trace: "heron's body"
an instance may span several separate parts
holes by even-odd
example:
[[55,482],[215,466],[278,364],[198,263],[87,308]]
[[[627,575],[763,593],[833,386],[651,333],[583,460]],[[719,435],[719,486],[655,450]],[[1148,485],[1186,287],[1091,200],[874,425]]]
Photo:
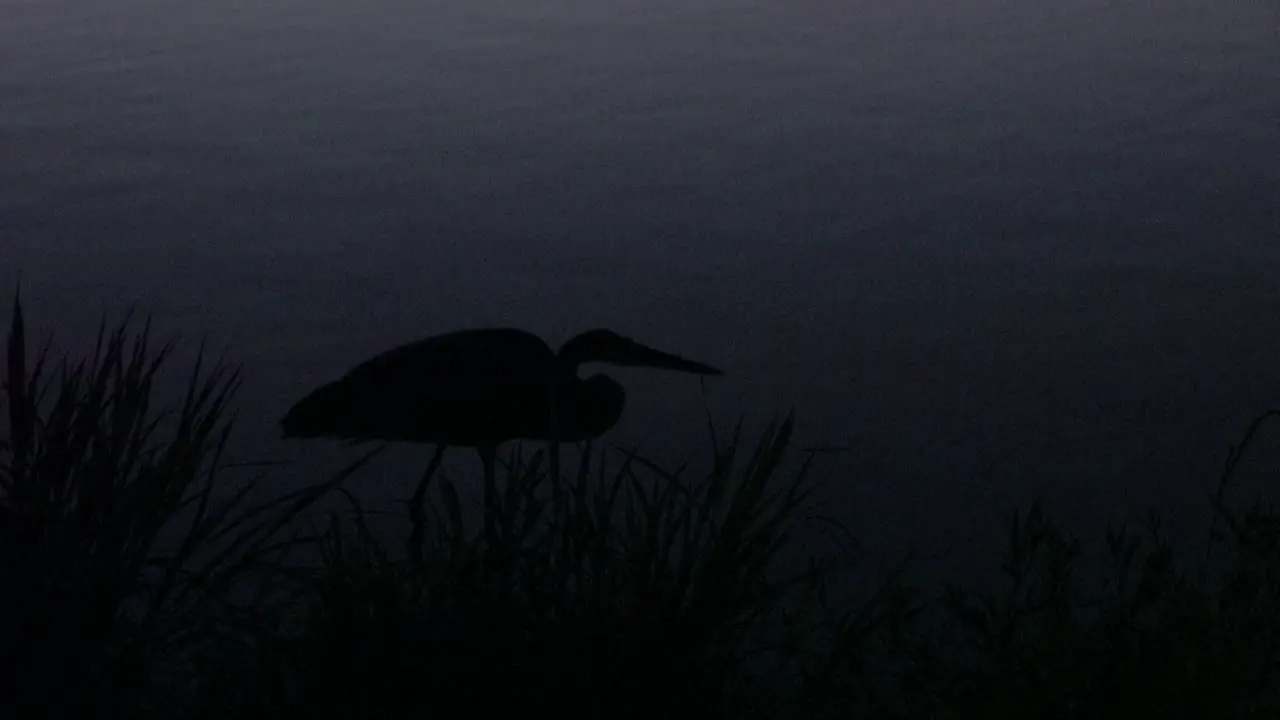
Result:
[[338,380],[319,387],[292,407],[281,423],[285,438],[334,438],[352,441],[397,441],[435,444],[439,448],[411,503],[416,508],[445,446],[476,447],[485,465],[486,533],[493,538],[494,458],[498,444],[513,439],[548,440],[552,445],[551,474],[558,483],[558,441],[574,442],[598,437],[618,423],[625,401],[625,389],[604,374],[581,379],[576,371],[583,362],[599,362],[670,369],[699,374],[720,375],[715,368],[649,348],[604,329],[586,332],[568,341],[557,354],[537,336],[515,329],[475,329],[439,335],[395,348],[363,362]]
[[555,392],[559,425],[556,439],[572,442],[599,436],[616,424],[621,414],[625,395],[620,385],[602,375],[580,380],[573,371],[561,367],[557,356],[544,341],[529,333],[512,329],[484,329],[453,332],[404,345],[363,362],[339,380],[322,386],[293,407],[282,423],[285,437],[327,437],[358,441],[377,440],[479,447],[516,439],[552,440],[551,392]]

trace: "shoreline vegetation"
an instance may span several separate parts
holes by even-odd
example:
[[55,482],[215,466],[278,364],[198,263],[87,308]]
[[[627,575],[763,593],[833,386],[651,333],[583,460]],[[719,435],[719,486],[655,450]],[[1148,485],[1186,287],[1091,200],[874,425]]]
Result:
[[[551,483],[542,451],[503,454],[497,539],[490,548],[448,477],[434,479],[412,545],[386,540],[344,485],[378,450],[303,488],[252,501],[266,472],[229,487],[226,445],[240,372],[201,355],[187,372],[186,392],[173,399],[153,396],[173,345],[154,345],[148,324],[105,324],[89,357],[53,359],[49,348],[31,349],[20,303],[15,302],[8,333],[0,440],[0,663],[0,713],[11,718],[288,718],[479,717],[491,712],[571,718],[1280,718],[1280,518],[1272,506],[1230,497],[1234,469],[1271,412],[1250,424],[1206,506],[1214,528],[1196,553],[1173,549],[1158,525],[1113,527],[1101,538],[1077,538],[1037,503],[1014,514],[1006,527],[999,582],[980,591],[920,584],[905,566],[859,591],[856,603],[835,590],[851,563],[834,525],[832,549],[797,562],[792,541],[807,514],[813,457],[793,452],[790,416],[748,439],[738,425],[728,438],[713,438],[705,470],[670,470],[633,452],[609,455],[589,447]],[[332,506],[319,528],[300,520],[322,504]]]

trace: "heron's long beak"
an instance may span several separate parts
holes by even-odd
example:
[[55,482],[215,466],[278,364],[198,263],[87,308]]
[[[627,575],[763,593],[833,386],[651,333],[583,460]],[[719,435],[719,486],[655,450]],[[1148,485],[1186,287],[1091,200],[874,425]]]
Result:
[[628,340],[627,345],[615,349],[604,362],[624,366],[647,367],[680,371],[694,374],[718,376],[723,375],[722,371],[711,366],[657,350]]

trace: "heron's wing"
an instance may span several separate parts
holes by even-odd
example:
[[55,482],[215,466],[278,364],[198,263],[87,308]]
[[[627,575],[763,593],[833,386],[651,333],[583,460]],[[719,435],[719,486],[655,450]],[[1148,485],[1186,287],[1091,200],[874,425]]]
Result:
[[486,385],[526,382],[543,378],[555,359],[554,353],[541,339],[531,333],[514,329],[475,329],[439,335],[397,347],[365,361],[353,369],[344,377],[344,381],[369,386],[405,389],[413,387],[435,387],[446,378],[459,382],[472,382]]
[[390,350],[359,365],[340,380],[315,393],[293,417],[293,433],[471,445],[494,442],[535,432],[547,413],[548,390],[556,365],[556,358],[548,346],[534,335],[518,330],[491,329],[464,331],[430,338]]
[[545,414],[547,385],[555,366],[555,358],[549,348],[535,336],[519,331],[488,330],[459,333],[433,338],[398,348],[363,364],[343,380],[361,411],[352,413],[368,419],[371,431],[382,437],[469,445],[519,436],[528,422],[527,415]]

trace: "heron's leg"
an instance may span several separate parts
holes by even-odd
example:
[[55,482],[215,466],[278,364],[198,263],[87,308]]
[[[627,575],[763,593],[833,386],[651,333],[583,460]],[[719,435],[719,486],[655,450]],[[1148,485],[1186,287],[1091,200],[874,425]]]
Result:
[[553,438],[549,443],[549,451],[550,461],[549,470],[551,477],[551,482],[554,496],[559,500],[561,478],[560,469],[560,444],[558,440]]
[[497,534],[497,502],[496,479],[496,457],[497,449],[495,445],[479,446],[477,450],[482,460],[484,471],[484,528],[486,543],[491,547],[496,546]]
[[553,379],[548,386],[549,430],[549,469],[553,499],[553,508],[558,511],[560,507],[561,498],[560,485],[561,481],[560,468],[559,440],[560,436],[559,428],[558,387],[554,379],[554,370],[549,374]]
[[416,561],[421,561],[422,545],[425,533],[425,512],[424,507],[425,495],[430,482],[441,463],[445,446],[439,443],[423,476],[419,482],[409,502],[409,516],[411,523],[411,531],[407,546],[407,550],[410,558]]

